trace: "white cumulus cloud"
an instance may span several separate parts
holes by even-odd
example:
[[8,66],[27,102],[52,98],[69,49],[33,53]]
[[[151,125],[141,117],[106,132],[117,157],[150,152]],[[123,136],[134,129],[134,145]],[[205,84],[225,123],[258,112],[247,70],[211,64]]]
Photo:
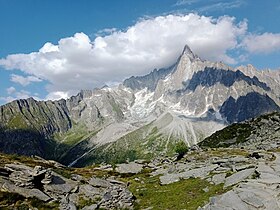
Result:
[[62,98],[66,98],[64,99],[71,97],[71,95],[75,94],[74,93],[72,94],[66,91],[65,92],[63,91],[55,91],[50,93],[46,96],[46,100],[57,100]]
[[34,76],[29,76],[25,77],[20,75],[12,74],[11,73],[11,78],[10,80],[15,83],[21,84],[22,86],[26,86],[33,82],[40,82],[43,81],[39,78]]
[[218,18],[200,16],[196,14],[189,14],[187,15],[171,15],[139,20],[136,24],[128,28],[124,31],[113,29],[110,34],[96,37],[92,41],[85,33],[77,33],[72,37],[62,38],[57,44],[47,43],[40,49],[36,52],[28,54],[12,54],[0,60],[0,65],[9,70],[18,69],[31,76],[25,77],[12,75],[12,81],[19,83],[23,85],[27,85],[31,82],[38,82],[42,79],[49,82],[47,89],[50,93],[49,97],[65,96],[81,89],[89,89],[111,83],[120,82],[127,77],[134,75],[142,75],[148,73],[155,68],[166,67],[174,63],[182,51],[185,44],[188,44],[201,58],[230,63],[236,63],[235,59],[229,55],[229,51],[236,48],[240,43],[238,43],[239,38],[245,34],[247,30],[247,25],[246,21],[238,22],[232,17],[225,16]]
[[5,102],[6,103],[19,99],[26,99],[32,97],[37,100],[41,100],[38,96],[37,97],[35,93],[34,95],[30,92],[25,90],[21,90],[17,91],[14,87],[9,87],[11,88],[7,88],[6,90],[9,95],[5,97],[0,97],[0,100]]
[[200,0],[178,0],[175,4],[175,6],[190,5],[194,4],[195,3],[202,1]]
[[10,95],[16,92],[16,88],[12,86],[6,89],[8,95],[9,94]]
[[266,33],[259,35],[253,34],[246,36],[242,43],[243,46],[248,52],[257,54],[260,53],[269,53],[280,50],[280,33],[276,34],[270,33]]

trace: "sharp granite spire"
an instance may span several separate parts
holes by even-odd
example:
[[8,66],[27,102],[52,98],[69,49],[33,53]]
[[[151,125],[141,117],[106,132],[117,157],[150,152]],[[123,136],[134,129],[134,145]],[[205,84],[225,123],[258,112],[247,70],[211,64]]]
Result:
[[186,44],[184,47],[183,51],[181,55],[182,57],[182,55],[186,55],[192,60],[194,60],[199,59],[200,61],[199,55],[198,57],[195,53],[194,54],[190,47]]

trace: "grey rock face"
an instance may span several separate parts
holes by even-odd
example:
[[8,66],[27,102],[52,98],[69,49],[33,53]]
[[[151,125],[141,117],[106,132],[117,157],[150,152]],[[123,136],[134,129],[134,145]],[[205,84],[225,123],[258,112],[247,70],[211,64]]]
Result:
[[266,83],[262,82],[259,81],[257,77],[250,78],[252,77],[247,76],[240,71],[238,69],[237,71],[227,70],[227,71],[220,69],[206,67],[205,69],[197,72],[193,75],[190,81],[186,82],[188,84],[186,87],[185,91],[188,90],[194,91],[198,86],[206,87],[210,87],[215,85],[216,83],[220,83],[227,87],[231,87],[235,82],[242,81],[246,82],[249,85],[254,85],[259,87],[266,91],[271,91],[270,87],[268,87]]
[[103,190],[99,188],[97,188],[93,186],[88,184],[83,184],[85,185],[81,185],[79,188],[79,194],[86,196],[86,197],[91,199],[94,200],[96,196],[98,196],[103,193]]
[[51,147],[52,143],[49,139],[55,133],[62,133],[68,131],[72,126],[72,122],[69,116],[68,108],[67,108],[65,100],[53,101],[43,101],[39,102],[31,98],[27,99],[15,101],[0,107],[0,151],[7,153],[14,153],[26,155],[38,155],[42,157],[52,149]]
[[174,65],[167,68],[156,70],[158,69],[155,69],[150,73],[144,76],[133,76],[128,79],[124,80],[123,85],[124,83],[124,86],[132,89],[133,90],[140,90],[146,88],[151,91],[154,91],[159,80],[162,79],[168,75],[174,69]]
[[262,114],[268,113],[274,111],[280,111],[280,107],[267,95],[263,95],[253,92],[255,93],[249,93],[245,96],[241,96],[236,101],[235,99],[231,97],[226,101],[223,104],[220,110],[220,112],[225,119],[230,123],[236,122],[240,122],[245,120],[260,116]]
[[5,168],[9,173],[8,177],[0,177],[0,182],[2,183],[2,187],[0,188],[7,190],[8,192],[12,192],[17,193],[24,196],[25,197],[29,198],[30,197],[35,197],[39,199],[44,201],[48,201],[51,200],[51,197],[45,193],[41,191],[42,186],[43,188],[44,183],[42,183],[46,176],[50,176],[47,172],[49,171],[41,167],[37,166],[33,169],[33,168],[23,165],[13,164],[7,164],[6,163]]
[[[64,132],[70,129],[72,125],[69,116],[69,112],[65,100],[54,101],[44,101],[38,102],[32,98],[14,101],[3,106],[1,106],[0,113],[1,126],[4,127],[8,126],[9,128],[20,129],[24,127],[31,128],[36,130],[47,137],[51,135],[55,132]],[[13,120],[15,120],[15,123],[9,123]]]
[[94,210],[98,208],[99,207],[95,204],[92,204],[94,205],[84,207],[82,210]]
[[121,109],[122,105],[118,102],[119,96],[112,92],[107,88],[102,89],[88,90],[83,90],[75,96],[73,96],[66,102],[69,109],[71,119],[72,119],[76,122],[80,123],[84,123],[90,129],[94,129],[94,127],[99,126],[105,121],[105,122],[109,123],[122,121],[123,117],[123,110]]

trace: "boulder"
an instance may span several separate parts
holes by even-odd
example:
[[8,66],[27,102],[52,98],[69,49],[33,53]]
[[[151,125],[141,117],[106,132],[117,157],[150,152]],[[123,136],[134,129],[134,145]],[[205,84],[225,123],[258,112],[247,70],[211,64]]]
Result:
[[9,177],[10,180],[18,186],[32,189],[33,188],[41,188],[43,184],[50,184],[52,181],[52,173],[50,169],[46,169],[41,166],[36,166],[33,168],[30,167],[22,164],[5,164],[5,169],[10,172]]
[[224,183],[226,175],[226,173],[222,173],[220,174],[215,174],[212,178],[212,182],[217,185],[223,183]]
[[106,181],[106,180],[94,177],[92,177],[88,182],[89,184],[95,187],[97,187],[106,188],[110,186],[110,182]]
[[235,192],[232,190],[231,190],[220,196],[218,198],[215,202],[213,206],[217,206],[225,208],[229,208],[239,210],[248,210],[247,205],[245,205]]
[[117,171],[119,173],[130,173],[135,174],[139,173],[143,169],[143,165],[138,163],[132,162],[125,164],[117,164],[116,172]]
[[258,209],[263,207],[264,205],[263,203],[254,193],[250,192],[242,192],[237,195],[246,203]]
[[135,198],[131,192],[127,189],[123,187],[117,186],[110,186],[105,192],[102,197],[102,199],[98,205],[100,209],[133,209],[133,203],[135,199]]
[[219,166],[215,164],[211,164],[211,165],[193,169],[180,173],[171,174],[167,174],[160,177],[160,180],[161,184],[168,184],[179,181],[181,179],[187,179],[192,177],[195,178],[201,178],[205,179],[210,172],[214,170]]
[[81,185],[79,188],[79,194],[85,195],[87,197],[91,199],[93,199],[97,196],[101,196],[103,193],[105,191],[99,188],[93,187],[94,186],[87,184],[83,184],[85,185]]
[[98,208],[98,205],[96,204],[92,204],[92,205],[84,207],[84,208],[81,209],[83,210],[94,210]]
[[236,184],[242,181],[250,176],[255,172],[255,168],[251,168],[253,169],[246,169],[242,171],[240,171],[226,178],[224,187],[228,187]]
[[12,182],[8,180],[1,180],[3,181],[2,185],[1,190],[10,192],[15,193],[17,193],[27,198],[35,197],[41,200],[46,202],[52,199],[46,194],[40,190],[38,189],[30,189],[17,186]]
[[52,182],[51,184],[45,185],[43,187],[45,192],[46,192],[54,198],[56,199],[62,195],[65,195],[69,193],[78,186],[78,183],[75,182],[71,180],[65,178],[55,173],[53,173]]

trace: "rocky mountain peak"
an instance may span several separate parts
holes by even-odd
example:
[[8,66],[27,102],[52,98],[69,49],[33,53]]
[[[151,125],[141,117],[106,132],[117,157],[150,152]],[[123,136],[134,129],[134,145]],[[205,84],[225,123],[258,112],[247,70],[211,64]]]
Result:
[[187,44],[184,46],[184,47],[183,51],[181,55],[182,58],[183,55],[187,55],[188,58],[189,56],[190,60],[192,60],[199,59],[200,61],[200,59],[199,56],[195,54]]

